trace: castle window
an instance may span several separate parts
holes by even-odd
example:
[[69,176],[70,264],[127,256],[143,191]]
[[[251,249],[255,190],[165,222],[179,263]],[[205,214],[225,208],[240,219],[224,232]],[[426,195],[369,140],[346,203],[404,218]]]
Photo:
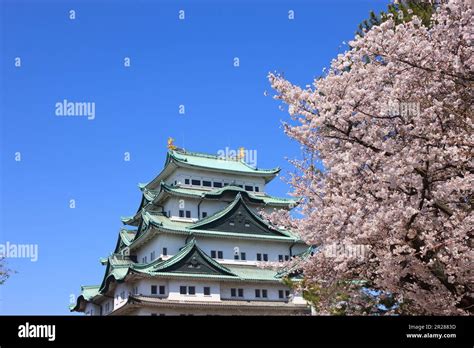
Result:
[[261,295],[260,290],[261,289],[255,289],[255,296],[256,298],[260,298]]
[[186,218],[191,218],[191,211],[187,210],[186,211]]
[[216,258],[217,255],[215,250],[211,250],[211,256],[212,258]]
[[184,217],[184,210],[179,210],[179,217],[182,218]]
[[165,247],[163,247],[162,251],[162,255],[165,256],[167,256],[167,248]]
[[263,261],[268,261],[268,254],[263,254]]
[[262,291],[262,296],[263,298],[267,298],[268,296],[267,291],[268,290],[264,289]]
[[205,179],[202,183],[203,186],[207,187],[211,187],[212,185],[211,181],[205,181]]
[[188,294],[190,295],[194,295],[196,294],[195,289],[195,287],[193,286],[189,286],[188,289]]
[[180,286],[180,294],[182,295],[186,295],[187,293],[187,287],[185,286]]
[[211,294],[210,287],[204,287],[204,290],[203,291],[205,296],[210,296]]
[[150,259],[151,261],[155,259],[155,251],[152,251],[150,255]]
[[222,186],[223,186],[221,182],[213,182],[213,187],[218,188],[222,188]]
[[159,294],[161,295],[165,295],[165,286],[161,285],[159,287]]
[[192,181],[192,185],[199,186],[201,186],[201,180],[199,180],[193,179]]
[[259,192],[259,187],[257,186],[254,187],[255,192]]
[[151,285],[151,293],[152,295],[157,294],[157,286],[155,285]]
[[208,215],[208,213],[206,212],[202,212],[202,218],[206,218]]
[[231,297],[238,297],[242,298],[244,295],[244,290],[241,288],[237,289],[235,288],[231,288]]
[[246,253],[245,252],[241,252],[241,260],[246,260]]
[[290,290],[286,290],[285,293],[286,298],[289,298],[290,296]]
[[283,262],[283,255],[278,255],[278,260],[279,262]]
[[245,188],[246,191],[253,191],[253,186],[246,185]]
[[223,259],[223,252],[222,251],[218,251],[217,255],[218,253],[218,259]]
[[283,299],[284,297],[284,291],[283,290],[279,290],[278,292],[279,296],[279,298]]
[[189,179],[185,179],[185,184],[188,185],[190,184],[190,180]]
[[256,256],[257,260],[257,261],[261,261],[262,259],[262,255],[259,253],[258,252]]
[[224,181],[223,186],[229,186],[229,182],[225,182]]
[[289,261],[290,258],[289,255],[285,255],[285,261]]

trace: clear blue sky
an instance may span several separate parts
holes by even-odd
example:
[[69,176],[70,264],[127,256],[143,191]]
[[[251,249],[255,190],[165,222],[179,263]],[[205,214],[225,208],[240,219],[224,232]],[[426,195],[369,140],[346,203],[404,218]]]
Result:
[[[282,166],[284,172],[291,169],[284,157],[294,158],[300,155],[299,146],[283,134],[280,123],[288,115],[278,110],[278,103],[263,93],[270,90],[266,77],[269,70],[283,72],[287,78],[301,85],[309,84],[337,54],[343,51],[342,42],[350,40],[359,23],[368,16],[369,11],[384,9],[388,1],[320,0],[304,1],[43,1],[0,0],[0,43],[1,47],[0,104],[1,149],[0,243],[39,244],[39,258],[37,262],[21,259],[9,259],[9,266],[17,271],[0,290],[0,314],[68,314],[69,295],[79,293],[81,284],[98,284],[102,279],[104,268],[97,262],[114,248],[121,223],[120,216],[133,215],[141,199],[137,183],[150,181],[161,169],[165,158],[167,137],[174,136],[178,145],[194,151],[217,153],[218,149],[243,147],[258,150],[258,167]],[[65,99],[75,102],[96,102],[96,119],[55,116],[55,104]],[[268,188],[271,194],[285,195],[290,189],[277,178]],[[131,68],[123,67],[124,57],[131,57]],[[181,104],[185,105],[186,115],[180,115],[177,108]],[[179,9],[185,10],[185,21],[178,20]],[[131,152],[131,162],[123,161],[124,152]],[[288,20],[288,10],[295,10],[295,20]],[[76,199],[76,209],[69,209],[69,199]],[[240,68],[233,67],[234,56],[240,58]],[[76,20],[70,20],[68,16],[71,9],[76,11]],[[15,67],[15,57],[21,57],[21,68]],[[15,162],[15,152],[21,152],[21,162]]]

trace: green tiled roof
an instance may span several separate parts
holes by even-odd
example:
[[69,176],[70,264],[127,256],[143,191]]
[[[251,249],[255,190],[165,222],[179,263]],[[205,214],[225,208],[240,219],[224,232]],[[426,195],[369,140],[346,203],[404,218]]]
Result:
[[182,150],[171,150],[168,151],[164,169],[152,181],[145,185],[140,185],[141,188],[145,187],[149,189],[156,189],[162,180],[166,180],[174,171],[177,167],[189,168],[225,173],[238,174],[246,176],[259,177],[264,178],[266,183],[270,181],[279,173],[280,168],[266,169],[253,168],[242,160],[238,160],[222,158],[216,155],[204,154],[203,153],[189,152]]
[[89,300],[98,295],[99,295],[99,285],[93,285],[91,286],[81,286],[81,294],[84,298],[85,300]]
[[129,246],[135,237],[137,232],[138,231],[134,230],[121,229],[119,233],[120,233],[120,237],[125,246]]
[[251,167],[242,160],[236,160],[223,158],[215,155],[194,152],[172,151],[168,152],[169,157],[168,161],[172,159],[176,160],[177,162],[192,166],[213,169],[236,172],[255,174],[268,174],[273,175],[277,174],[280,170],[279,168],[267,169],[260,169]]
[[226,265],[230,270],[240,278],[243,280],[268,281],[278,281],[279,279],[277,276],[277,271],[270,269],[266,269],[258,267],[253,266],[253,267],[249,266],[233,265]]
[[93,285],[91,286],[81,286],[81,293],[78,297],[76,301],[76,303],[70,305],[69,308],[70,311],[76,311],[80,308],[81,301],[90,301],[94,299],[95,297],[100,295],[100,285]]

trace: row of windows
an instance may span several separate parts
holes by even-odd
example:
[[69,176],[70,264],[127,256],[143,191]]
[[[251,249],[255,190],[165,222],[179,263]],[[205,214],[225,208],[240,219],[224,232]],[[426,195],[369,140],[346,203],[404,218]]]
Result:
[[[195,295],[196,293],[196,287],[194,286],[180,286],[180,294],[183,295]],[[211,295],[211,291],[210,287],[206,286],[204,287],[203,288],[203,293],[205,296],[209,296]]]
[[[178,216],[181,218],[192,218],[192,214],[190,210],[179,210],[178,212]],[[206,218],[208,215],[208,213],[206,212],[202,212],[201,215],[202,218]],[[168,217],[171,217],[171,211],[169,210],[167,214]]]
[[[268,261],[269,259],[268,254],[263,253],[257,253],[256,256],[257,261]],[[211,250],[211,257],[214,258],[223,259],[223,251],[221,251]],[[234,254],[234,260],[241,260],[246,261],[246,252],[239,252],[241,253]],[[278,254],[278,261],[281,262],[285,261],[289,261],[290,257],[289,255],[284,255],[280,254],[279,256]]]
[[[190,179],[186,178],[184,181],[185,185],[208,187],[220,188],[231,185],[243,188],[247,191],[256,192],[260,192],[259,187],[260,186],[248,185],[244,185],[223,181],[215,181],[196,179]],[[177,181],[175,181],[175,185],[177,185]]]
[[[256,257],[257,259],[257,261],[268,261],[268,254],[265,254],[257,253]],[[280,254],[279,256],[278,254],[278,260],[279,262],[288,261],[290,260],[290,256],[288,255],[284,255]]]
[[[240,288],[231,288],[231,297],[238,298],[243,298],[244,296],[244,289]],[[268,298],[268,290],[266,289],[255,289],[255,298]],[[280,300],[281,299],[287,298],[291,295],[289,290],[279,290],[278,292]]]
[[211,257],[214,258],[223,259],[223,251],[221,251],[211,250]]
[[[224,259],[223,251],[215,250],[211,250],[211,258]],[[269,259],[268,254],[263,253],[256,253],[256,261],[268,261]],[[239,260],[246,261],[246,252],[241,252],[234,255],[234,260]],[[278,257],[278,261],[281,262],[285,261],[289,261],[290,257],[289,255],[284,255],[280,254]],[[166,247],[162,247],[162,255],[166,256],[168,255]],[[150,255],[150,261],[154,260],[156,255],[154,250]],[[147,263],[147,255],[142,258],[142,263]]]
[[[151,285],[151,295],[166,295],[166,287],[163,285]],[[196,286],[180,286],[180,295],[196,295]],[[238,298],[244,298],[244,289],[240,288],[230,288],[231,297]],[[255,298],[268,298],[268,289],[255,289]],[[290,295],[290,290],[278,290],[278,294],[280,299],[288,298]],[[211,295],[211,288],[208,286],[203,286],[203,293],[206,297]],[[105,313],[108,313],[110,310],[110,304],[108,301],[105,305]],[[124,290],[120,295],[122,299],[126,298]],[[139,289],[134,288],[134,292],[137,294]]]

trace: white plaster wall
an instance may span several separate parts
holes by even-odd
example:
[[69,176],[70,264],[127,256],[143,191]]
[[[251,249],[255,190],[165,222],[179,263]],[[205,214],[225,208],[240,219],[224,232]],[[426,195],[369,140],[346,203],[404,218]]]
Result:
[[116,285],[114,290],[113,309],[115,310],[123,306],[126,302],[129,296],[129,295],[132,291],[132,287],[130,283],[116,283]]
[[84,311],[85,315],[94,316],[99,316],[100,314],[100,306],[97,305],[90,302],[89,302],[87,303],[86,304],[85,309]]
[[[220,301],[220,287],[219,283],[207,280],[197,281],[199,280],[185,279],[170,279],[169,284],[169,300],[194,301]],[[180,295],[180,286],[195,286],[196,290],[196,295]],[[211,292],[211,296],[204,295],[204,287],[206,286],[210,287]]]
[[[171,214],[169,216],[175,219],[179,219],[183,221],[192,222],[198,220],[198,209],[199,199],[197,199],[186,197],[171,197],[167,199],[164,205],[164,210],[167,214]],[[179,210],[187,210],[191,211],[191,219],[179,218]]]
[[[156,278],[158,279],[141,279],[137,281],[134,283],[134,287],[137,287],[138,291],[138,294],[147,296],[158,296],[162,297],[164,296],[159,294],[159,286],[165,286],[165,293],[164,297],[168,297],[169,288],[169,284],[167,279],[161,279]],[[151,292],[151,286],[156,284],[157,288],[157,293],[156,295],[152,295]]]
[[[280,242],[260,240],[251,240],[222,238],[210,238],[199,236],[197,239],[198,246],[206,253],[210,255],[211,250],[219,250],[223,251],[224,261],[234,262],[234,248],[238,247],[240,252],[245,252],[247,261],[248,262],[242,261],[244,263],[253,264],[257,261],[256,256],[257,253],[264,253],[268,254],[268,261],[272,261],[274,262],[278,261],[278,255],[289,255],[289,248],[291,244],[290,242]],[[293,250],[293,254],[306,250],[305,246],[294,245]]]
[[142,263],[142,258],[147,255],[147,263],[151,262],[151,252],[155,250],[155,258],[159,258],[162,253],[163,247],[167,248],[168,255],[174,255],[178,252],[180,248],[184,246],[186,237],[185,235],[163,234],[158,234],[152,239],[147,243],[138,249],[133,252],[137,255],[137,261]]
[[[222,262],[253,265],[257,263],[256,253],[268,254],[268,261],[277,263],[279,255],[289,255],[289,248],[292,242],[280,242],[260,240],[251,240],[224,238],[216,238],[197,236],[197,245],[207,254],[210,256],[212,250],[223,251],[224,261]],[[147,263],[151,262],[151,252],[155,250],[155,257],[159,258],[162,252],[162,247],[167,247],[169,256],[175,255],[185,244],[186,235],[159,234],[135,252],[138,262],[142,262],[143,256],[147,256]],[[234,247],[238,247],[240,252],[246,252],[246,261],[239,260],[238,262],[234,261]],[[294,255],[302,252],[308,249],[306,245],[295,244],[292,249]]]
[[[159,278],[155,279],[140,279],[133,284],[138,288],[138,295],[166,297],[171,300],[190,301],[220,301],[220,287],[219,283],[215,281],[203,280],[202,281],[184,278],[182,279],[162,279]],[[180,295],[180,286],[194,286],[196,291],[196,295]],[[158,294],[154,295],[151,294],[151,285],[157,285]],[[165,295],[159,295],[159,285],[165,285]],[[204,287],[210,287],[211,295],[204,295]]]

